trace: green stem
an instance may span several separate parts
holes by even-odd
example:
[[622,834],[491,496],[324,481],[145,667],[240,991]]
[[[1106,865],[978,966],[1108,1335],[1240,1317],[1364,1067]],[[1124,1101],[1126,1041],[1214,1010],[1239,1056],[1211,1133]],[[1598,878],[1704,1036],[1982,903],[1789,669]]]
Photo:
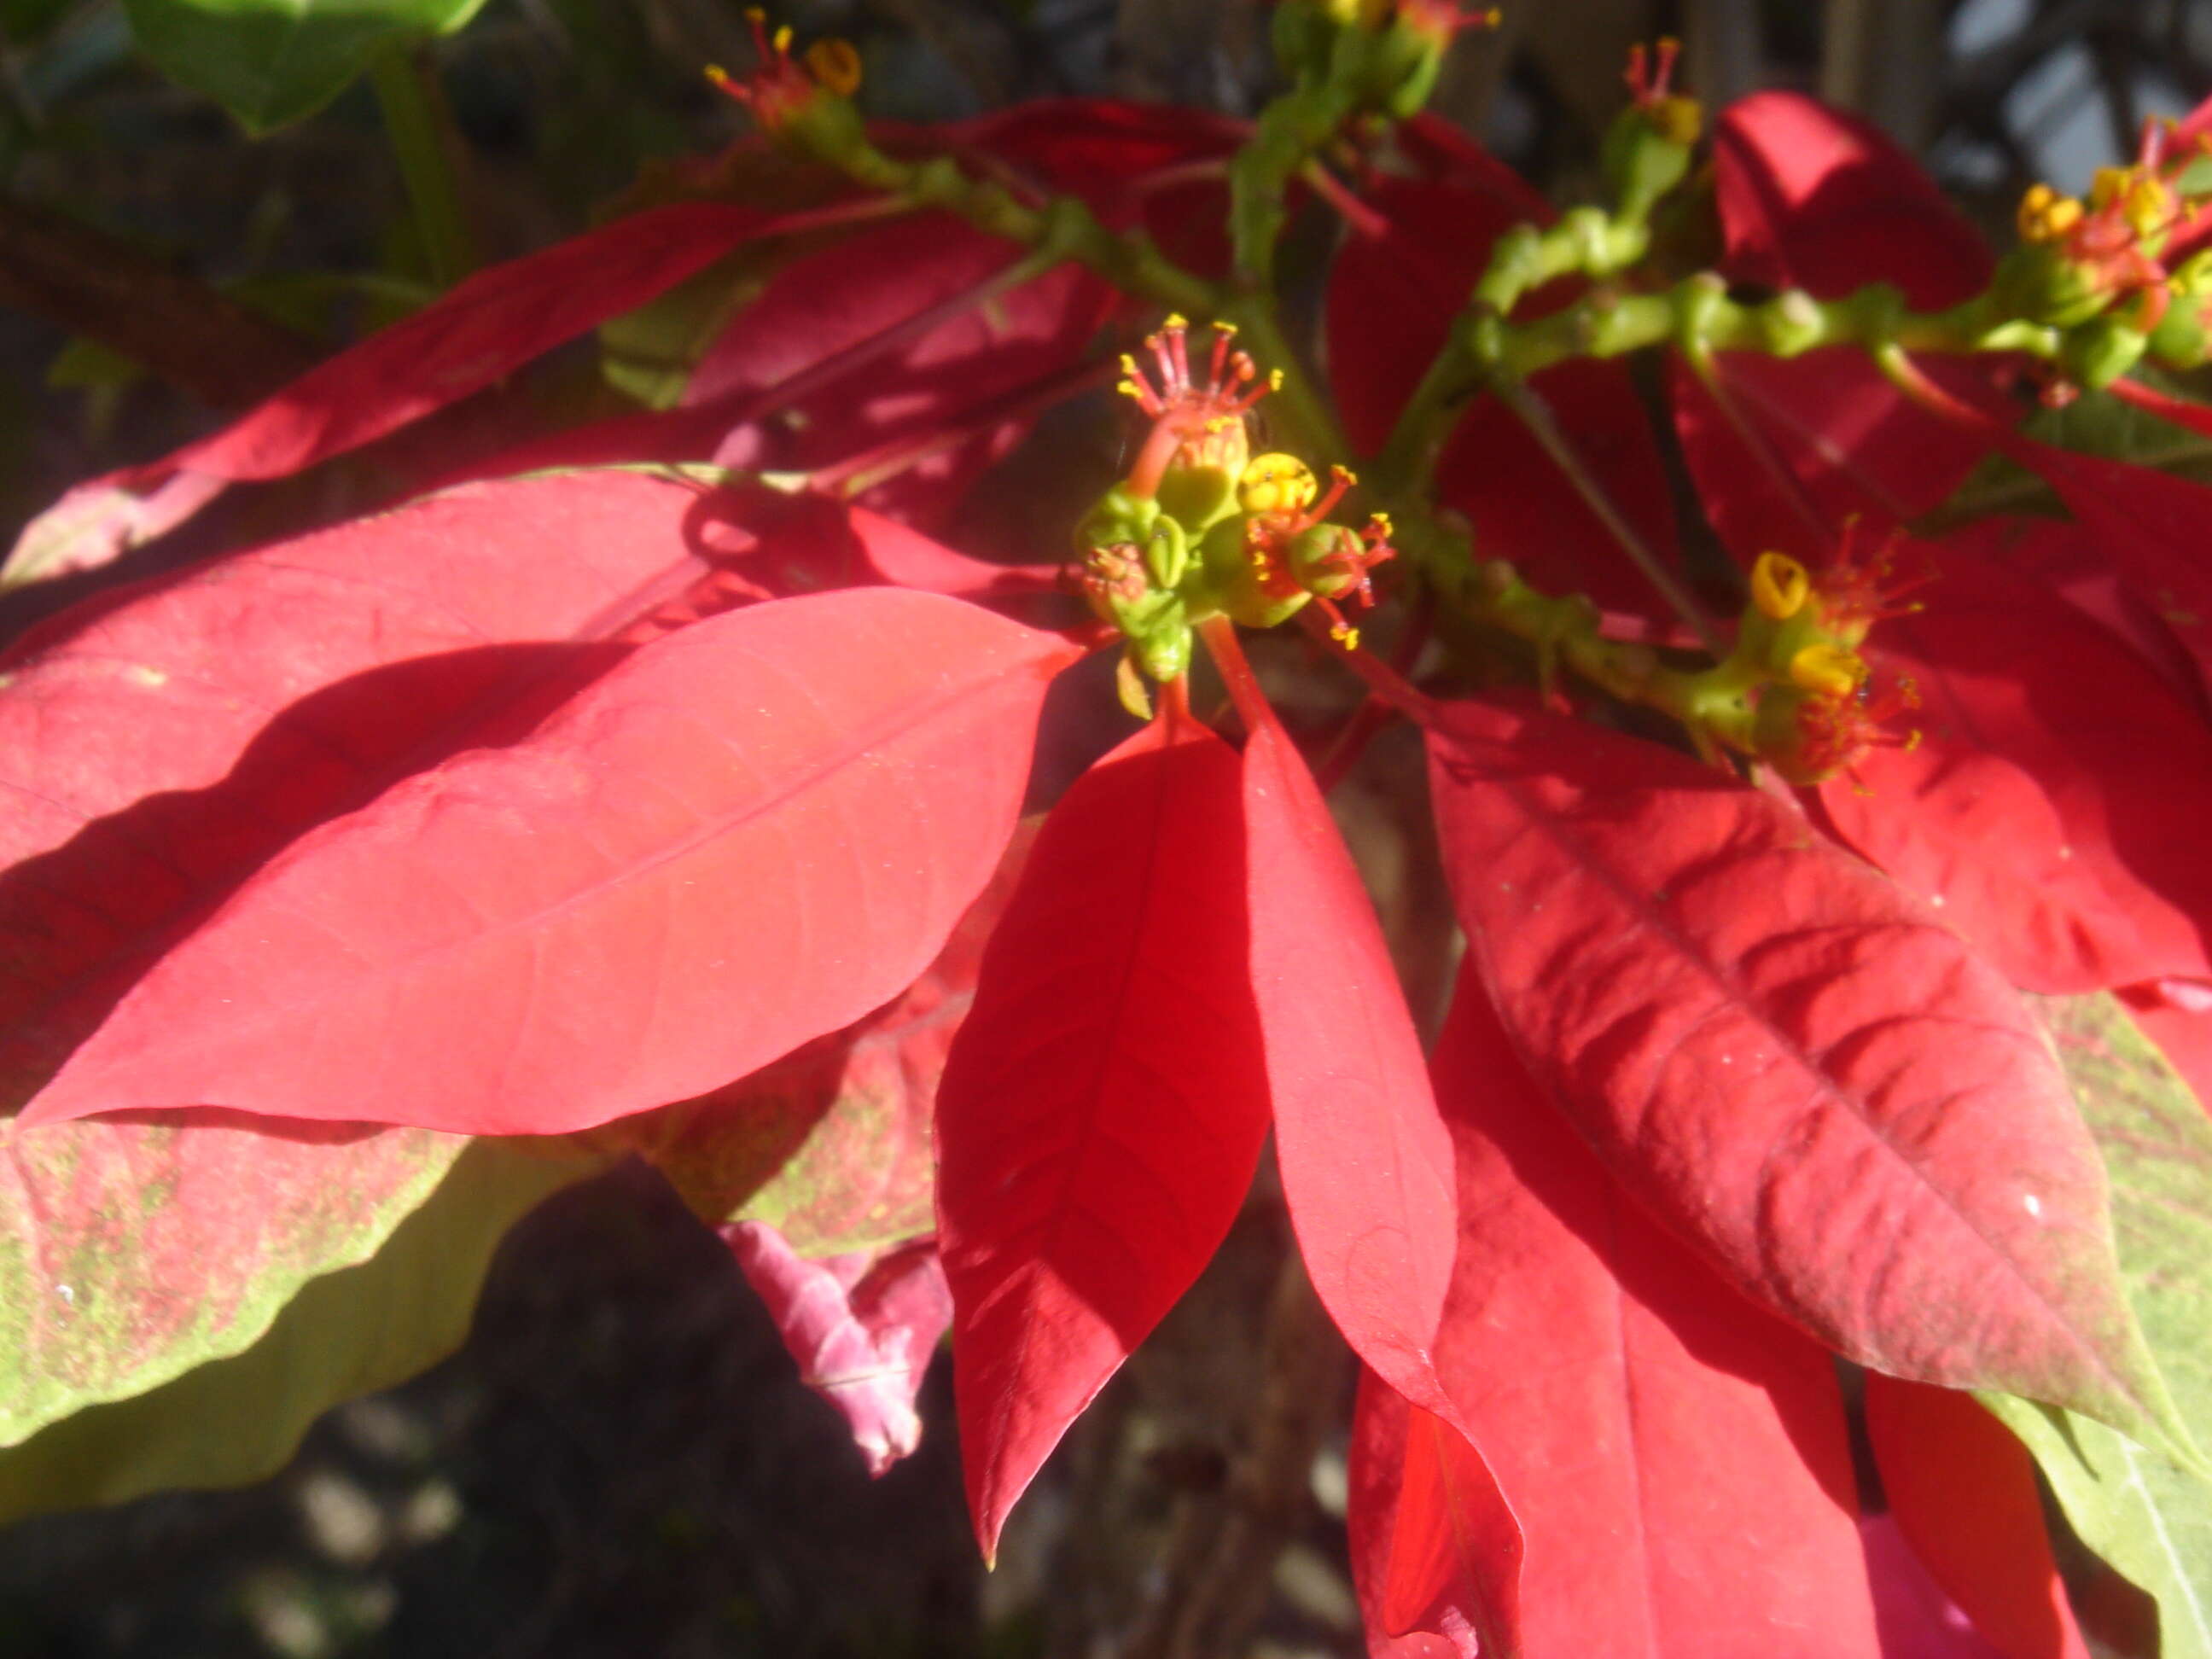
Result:
[[1332,139],[1357,111],[1358,102],[1351,89],[1328,82],[1298,88],[1273,101],[1261,112],[1249,139],[1231,162],[1232,260],[1240,285],[1256,292],[1272,286],[1275,249],[1287,216],[1285,198],[1290,179]]
[[1062,197],[1036,209],[1022,203],[995,181],[969,178],[949,156],[908,165],[867,146],[828,157],[859,182],[917,204],[951,211],[977,228],[1034,249],[1042,258],[1080,262],[1126,293],[1145,297],[1197,319],[1217,319],[1235,324],[1257,362],[1283,374],[1270,413],[1290,442],[1320,458],[1345,457],[1350,447],[1312,378],[1281,331],[1271,295],[1233,293],[1184,270],[1142,234],[1118,235],[1103,226],[1081,201]]
[[430,277],[438,289],[447,289],[473,270],[478,263],[473,236],[462,210],[455,178],[458,143],[441,89],[428,61],[414,50],[398,46],[379,52],[372,63],[370,78],[411,206]]

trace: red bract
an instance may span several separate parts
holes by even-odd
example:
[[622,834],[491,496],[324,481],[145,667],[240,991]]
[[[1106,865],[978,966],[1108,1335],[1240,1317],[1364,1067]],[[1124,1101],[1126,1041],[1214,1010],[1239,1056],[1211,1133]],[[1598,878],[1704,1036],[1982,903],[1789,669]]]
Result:
[[1561,720],[1468,705],[1431,739],[1441,833],[1472,957],[1532,1069],[1628,1188],[1699,1245],[1736,1285],[1861,1362],[1909,1377],[2062,1400],[2142,1429],[2163,1412],[2118,1287],[2098,1157],[2040,1031],[2005,984],[1905,895],[1823,845],[1788,808],[1662,750]]
[[1249,734],[1243,782],[1252,987],[1258,1006],[1286,1201],[1316,1292],[1361,1359],[1408,1401],[1449,1419],[1454,1414],[1432,1370],[1456,1231],[1449,1139],[1430,1088],[1417,1037],[1367,896],[1310,775],[1280,725],[1262,722]]
[[1970,1616],[1977,1628],[2012,1659],[2086,1659],[2087,1649],[2069,1609],[2047,1539],[2031,1459],[2015,1439],[1966,1396],[1870,1374],[1866,1380],[1866,1420],[1892,1515],[1942,1589]]
[[1487,1468],[1463,1435],[1433,1413],[1409,1404],[1371,1372],[1363,1370],[1348,1450],[1352,1565],[1376,1659],[1473,1659],[1483,1651],[1513,1650],[1519,1645],[1520,1530]]
[[[1458,1145],[1461,1237],[1439,1369],[1525,1538],[1520,1590],[1526,1651],[1665,1656],[1753,1650],[1758,1632],[1796,1653],[1854,1659],[1875,1649],[1844,1419],[1831,1357],[1814,1342],[1745,1303],[1636,1207],[1523,1070],[1476,974],[1465,978],[1436,1053],[1437,1085]],[[1506,1363],[1503,1356],[1542,1354],[1540,1363]],[[1726,1575],[1711,1570],[1723,1555],[1735,1562]]]
[[872,1474],[880,1474],[919,1445],[922,1425],[913,1405],[929,1358],[951,1316],[951,1302],[933,1245],[922,1242],[880,1255],[861,1254],[810,1261],[798,1255],[777,1230],[761,1223],[744,1221],[721,1230],[739,1267],[773,1316],[806,1386],[821,1395],[845,1417]]
[[689,204],[656,210],[479,275],[422,311],[324,364],[225,428],[159,461],[82,485],[29,527],[6,563],[9,578],[21,580],[94,567],[175,526],[230,482],[282,477],[365,443],[487,386],[552,347],[684,280],[744,240],[805,229],[848,216],[835,211],[782,218],[729,204]]
[[[124,1108],[203,1103],[334,1120],[387,1119],[479,1133],[574,1130],[699,1092],[860,1015],[915,977],[988,876],[1014,823],[1045,680],[1073,653],[1061,641],[934,596],[865,590],[760,606],[700,623],[642,648],[521,743],[445,762],[308,837],[256,878],[138,984],[29,1109],[26,1122]],[[839,859],[761,878],[790,846],[839,847]],[[781,941],[780,955],[732,954],[732,939]]]
[[954,1347],[970,1505],[986,1556],[994,1554],[1004,1517],[1066,1429],[1210,1260],[1243,1200],[1268,1122],[1257,1018],[1246,988],[1243,861],[1235,754],[1188,716],[1146,729],[1093,767],[1048,817],[981,969],[975,1006],[952,1050],[939,1100],[939,1234],[957,1308]]
[[[374,1254],[476,1134],[574,1137],[499,1195],[510,1206],[616,1152],[641,1156],[721,1236],[877,1473],[915,1446],[919,1379],[949,1320],[968,1501],[987,1558],[1067,1430],[1202,1272],[1248,1201],[1280,1202],[1317,1299],[1360,1363],[1346,1518],[1370,1651],[1379,1659],[2081,1659],[2066,1589],[2040,1503],[2027,1446],[2079,1534],[2184,1631],[2204,1590],[2207,1297],[2185,1259],[2212,1204],[2197,1105],[2104,993],[2115,989],[2200,1086],[2212,1048],[2204,488],[2020,435],[2023,375],[2056,397],[2195,349],[2165,289],[2074,287],[2068,212],[2045,191],[2008,276],[1905,158],[1857,122],[1778,93],[1722,113],[1708,174],[1670,46],[1639,58],[1601,163],[1612,204],[1562,216],[1448,127],[1407,118],[1459,9],[1280,0],[1287,104],[1254,127],[1100,103],[1042,106],[946,130],[870,133],[845,99],[857,59],[769,34],[744,97],[830,206],[781,218],[714,201],[653,210],[483,276],[197,445],[81,489],[35,529],[44,568],[91,565],[240,481],[313,467],[456,400],[736,252],[747,286],[647,409],[509,448],[422,441],[397,487],[481,474],[388,511],[106,594],[40,627],[1,664],[0,1075],[14,1105],[0,1308],[15,1308],[17,1373],[0,1356],[0,1442],[252,1344],[304,1279]],[[1909,538],[1988,451],[2042,471],[2077,522]],[[1341,217],[1318,342],[1292,340],[1267,234],[1303,191]],[[2098,187],[2098,267],[2212,282],[2125,240],[2166,234],[2177,181],[2137,169]],[[1041,416],[1118,372],[1143,419],[1125,434]],[[1679,458],[1652,433],[1632,351],[1672,354]],[[1431,1060],[1414,1011],[1440,1005],[1458,921],[1465,967]],[[968,522],[1027,562],[994,563],[933,538]],[[1706,529],[1746,572],[1737,620],[1704,614],[1733,581]],[[1237,643],[1295,621],[1309,648]],[[1409,1005],[1394,951],[1435,981]]]
[[2212,914],[2212,868],[2202,856],[2200,826],[2212,811],[2212,731],[2135,653],[2046,591],[1959,549],[1945,550],[1921,612],[1885,629],[1886,649],[1917,686],[1917,746],[1876,750],[1821,791],[1824,806],[1847,841],[1931,903],[2018,986],[2045,992],[2086,991],[2157,976],[2212,975],[2198,919]]

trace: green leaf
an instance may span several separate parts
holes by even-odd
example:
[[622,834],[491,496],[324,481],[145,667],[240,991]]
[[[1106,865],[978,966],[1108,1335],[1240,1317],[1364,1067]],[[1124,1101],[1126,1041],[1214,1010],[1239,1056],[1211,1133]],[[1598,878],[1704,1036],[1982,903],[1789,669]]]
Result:
[[308,1279],[369,1258],[434,1188],[468,1143],[465,1138],[422,1131],[369,1131],[355,1125],[274,1125],[221,1113],[185,1113],[146,1121],[99,1119],[26,1130],[12,1120],[0,1124],[0,1448],[16,1444],[46,1425],[97,1403],[141,1395],[195,1367],[252,1346]]
[[2133,1309],[2184,1419],[2201,1445],[2212,1449],[2212,1121],[2187,1084],[2110,994],[2037,1000],[2106,1164],[2118,1254]]
[[2161,1659],[2212,1659],[2212,1489],[2102,1424],[2063,1410],[2000,1395],[1984,1395],[1982,1402],[2013,1430],[2033,1454],[2072,1526],[2085,1544],[2155,1600],[2159,1607]]
[[[2021,433],[2045,443],[2094,458],[2124,461],[2200,483],[2212,483],[2212,439],[2176,425],[2106,392],[2085,392],[2061,409],[2039,409],[2020,425]],[[2056,490],[2037,473],[2006,456],[1992,453],[1946,502],[1922,518],[1913,527],[1921,534],[1935,534],[1954,529],[1989,514],[2002,513],[2067,519],[2072,516]]]
[[383,50],[458,29],[468,21],[484,0],[125,0],[125,10],[137,43],[161,71],[178,82],[218,100],[256,137],[309,115],[335,97]]
[[578,1154],[488,1140],[468,1146],[430,1195],[368,1260],[310,1280],[251,1348],[197,1368],[136,1398],[88,1407],[0,1454],[0,1522],[55,1510],[115,1503],[170,1487],[240,1485],[282,1468],[313,1420],[332,1404],[403,1382],[449,1353],[464,1340],[493,1249],[512,1224],[550,1193],[599,1166]]
[[[2182,1418],[2201,1444],[2212,1445],[2212,1121],[2185,1081],[2108,994],[2036,1000],[2107,1166],[2117,1248],[2131,1304]],[[1991,1395],[1984,1402],[2029,1446],[2081,1540],[2159,1603],[2163,1659],[2212,1659],[2212,1486],[2095,1421],[2050,1407]]]

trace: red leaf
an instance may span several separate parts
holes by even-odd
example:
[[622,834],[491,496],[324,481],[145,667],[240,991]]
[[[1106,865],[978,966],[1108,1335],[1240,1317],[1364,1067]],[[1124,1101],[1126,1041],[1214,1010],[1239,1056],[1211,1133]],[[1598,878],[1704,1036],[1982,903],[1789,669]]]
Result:
[[2172,974],[2212,975],[2202,927],[2212,916],[2212,866],[2203,855],[2203,825],[2212,819],[2212,730],[2134,653],[2061,599],[1970,553],[1947,547],[1919,614],[1882,623],[1875,641],[1912,676],[1922,698],[1917,747],[1877,750],[1820,791],[1825,808],[1844,838],[1908,888],[1927,898],[2014,983],[2039,992],[2069,994]]
[[1413,1025],[1363,883],[1306,766],[1279,724],[1265,720],[1255,726],[1243,759],[1252,984],[1257,999],[1283,1184],[1294,1231],[1319,1297],[1357,1354],[1408,1401],[1450,1418],[1433,1373],[1433,1353],[1456,1237],[1449,1133],[1438,1113]]
[[[1837,530],[1855,516],[1875,536],[1936,507],[1964,483],[1989,447],[1985,440],[1922,409],[1900,395],[1856,348],[1835,348],[1784,361],[1737,352],[1717,355],[1720,384],[1763,439],[1772,464],[1743,440],[1694,375],[1678,362],[1672,375],[1675,422],[1686,462],[1715,528],[1729,550],[1747,567],[1762,550],[1784,550],[1820,568],[1832,554]],[[1940,362],[1928,367],[1929,376],[1962,397],[1975,395],[1974,368]],[[1796,482],[1794,489],[1776,479],[1773,463]],[[1808,505],[1821,529],[1816,535],[1800,501]]]
[[[759,470],[803,471],[884,446],[927,436],[1073,363],[1118,303],[1113,290],[1078,266],[1067,265],[982,302],[963,305],[963,298],[1019,261],[1019,249],[958,222],[932,215],[871,229],[787,264],[705,353],[685,389],[684,404],[758,424],[717,447],[711,458]],[[923,495],[941,507],[1008,447],[1027,424],[1016,420],[926,460],[892,485],[890,503],[911,508]],[[852,368],[796,396],[782,393],[798,375],[815,374],[842,353],[853,354]]]
[[872,1475],[879,1476],[918,1447],[923,1429],[914,1403],[935,1346],[951,1316],[951,1300],[933,1245],[925,1240],[879,1255],[867,1254],[810,1261],[798,1256],[775,1227],[743,1221],[720,1230],[746,1279],[765,1304],[800,1372],[800,1380],[842,1413]]
[[1072,1422],[1196,1277],[1221,1243],[1249,1188],[1268,1123],[1267,1081],[1246,976],[1237,757],[1205,726],[1169,719],[1140,732],[1087,772],[1048,817],[982,965],[975,1005],[955,1039],[938,1099],[939,1235],[954,1298],[957,1393],[969,1504],[985,1557],[994,1555],[1004,1518]]
[[1876,1650],[1845,1421],[1831,1358],[1824,1349],[1744,1301],[1631,1202],[1522,1066],[1477,975],[1464,975],[1435,1057],[1436,1085],[1457,1143],[1461,1237],[1438,1370],[1526,1538],[1520,1595],[1527,1652],[1678,1659],[1751,1651],[1856,1659]]
[[2189,653],[2208,684],[2212,684],[2212,574],[2200,553],[2212,525],[2212,490],[2182,478],[2148,469],[2063,451],[2015,434],[2007,434],[2002,446],[2008,454],[2039,472],[2052,485],[2106,559],[2154,607]]
[[1434,1414],[1409,1405],[1372,1372],[1363,1369],[1347,1454],[1349,1492],[1347,1518],[1353,1572],[1374,1659],[1475,1659],[1476,1655],[1515,1651],[1519,1641],[1518,1575],[1522,1554],[1521,1534],[1486,1465],[1463,1435]]
[[2124,641],[2192,708],[2212,719],[2203,675],[2166,618],[2121,575],[2099,550],[2096,541],[2080,524],[2059,520],[1993,517],[1950,534],[1945,544],[1963,548],[1997,562],[2018,576],[2056,593]]
[[1977,234],[1916,161],[1869,124],[1801,94],[1770,90],[1740,100],[1721,112],[1714,131],[1714,188],[1732,277],[1776,288],[1802,286],[1822,298],[1834,298],[1875,281],[1896,283],[1916,310],[1938,308],[1961,301],[1985,287],[1992,267],[1990,255]]
[[92,568],[181,522],[216,492],[206,483],[181,484],[183,473],[231,482],[281,477],[359,446],[495,382],[538,355],[672,287],[745,240],[791,232],[851,215],[848,208],[778,217],[726,204],[692,204],[652,210],[476,275],[422,311],[323,363],[230,425],[157,461],[77,486],[27,528],[5,567],[12,581]]
[[1250,135],[1250,123],[1190,108],[1108,100],[1036,100],[942,131],[928,153],[972,151],[989,159],[988,170],[1012,172],[1043,192],[1079,195],[1110,228],[1146,229],[1170,258],[1197,275],[1216,279],[1228,274],[1225,169],[1218,166]]
[[13,1109],[37,1089],[152,959],[249,872],[311,825],[364,805],[390,783],[465,747],[511,742],[556,702],[622,657],[616,639],[665,598],[706,583],[753,538],[727,520],[732,499],[633,473],[599,473],[473,487],[88,602],[31,632],[0,665],[0,773],[15,802],[1,817],[0,927],[0,1105]]
[[1875,1598],[1882,1659],[2008,1659],[1975,1631],[1970,1620],[1934,1580],[1889,1514],[1862,1515],[1859,1525]]
[[2033,1459],[2015,1437],[1968,1395],[1870,1374],[1865,1379],[1866,1425],[1893,1516],[1912,1547],[1948,1596],[1965,1610],[1978,1630],[2012,1659],[2087,1659],[2087,1651],[2069,1607],[2045,1529]]
[[714,1224],[749,1218],[771,1223],[794,1249],[811,1256],[888,1249],[935,1230],[933,1133],[936,1097],[953,1036],[972,1005],[983,945],[1003,915],[1039,820],[1024,819],[984,891],[970,906],[928,969],[897,998],[852,1025],[810,1042],[712,1095],[612,1123],[590,1139],[637,1153],[659,1170],[696,1214]]
[[1127,224],[1131,210],[1153,195],[1158,173],[1191,162],[1228,156],[1249,135],[1250,124],[1188,106],[1102,100],[1034,100],[942,131],[951,148],[979,151],[1033,174],[1047,189],[1080,195],[1110,224]]
[[2015,1392],[2141,1426],[2170,1420],[2117,1279],[2100,1162],[2047,1043],[2014,992],[1900,890],[1814,837],[1790,808],[1670,751],[1569,720],[1464,704],[1431,738],[1432,777],[1447,865],[1474,964],[1535,1073],[1619,1179],[1747,1293],[1864,1364],[1921,1380]]
[[407,1122],[481,1133],[558,1133],[702,1092],[869,1010],[915,979],[988,877],[1012,826],[1045,681],[1075,653],[1066,643],[952,600],[885,589],[781,601],[710,619],[643,647],[513,748],[467,754],[404,781],[368,806],[307,836],[141,981],[29,1109],[41,1121],[133,1106],[205,1103],[297,1116]]

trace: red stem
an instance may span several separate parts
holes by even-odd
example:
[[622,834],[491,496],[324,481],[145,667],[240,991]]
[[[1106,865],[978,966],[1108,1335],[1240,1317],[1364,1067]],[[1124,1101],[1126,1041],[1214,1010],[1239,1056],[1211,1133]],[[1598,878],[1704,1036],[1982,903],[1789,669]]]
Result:
[[1358,647],[1346,652],[1332,638],[1327,619],[1310,610],[1300,613],[1300,623],[1323,644],[1329,656],[1350,667],[1385,703],[1425,727],[1438,724],[1442,713],[1441,705],[1407,681],[1396,670],[1372,653]]
[[1262,692],[1239,642],[1234,625],[1226,617],[1217,616],[1198,624],[1197,630],[1221,675],[1232,702],[1249,732],[1267,726],[1279,727],[1279,723]]

